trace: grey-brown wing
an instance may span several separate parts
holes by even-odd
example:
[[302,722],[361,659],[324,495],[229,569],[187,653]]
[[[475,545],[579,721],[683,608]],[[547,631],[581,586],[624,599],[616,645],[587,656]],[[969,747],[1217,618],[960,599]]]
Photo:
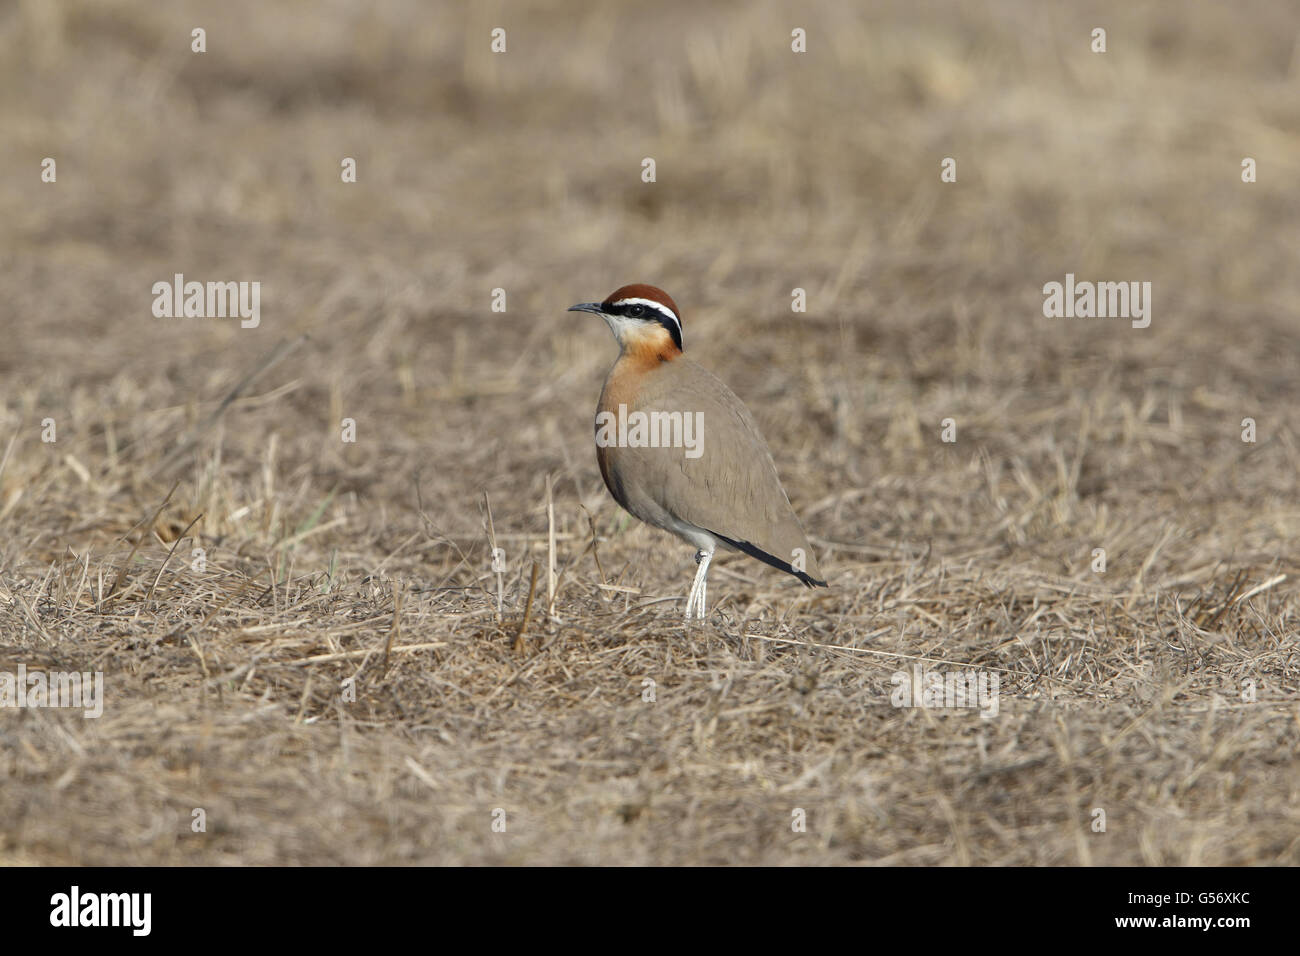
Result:
[[682,519],[735,542],[746,543],[784,563],[793,562],[795,549],[802,549],[806,573],[817,579],[821,575],[802,529],[779,480],[774,461],[750,413],[726,385],[702,367],[681,356],[644,385],[636,397],[636,409],[648,415],[658,412],[692,417],[695,448],[633,448],[619,449],[634,466],[646,491]]

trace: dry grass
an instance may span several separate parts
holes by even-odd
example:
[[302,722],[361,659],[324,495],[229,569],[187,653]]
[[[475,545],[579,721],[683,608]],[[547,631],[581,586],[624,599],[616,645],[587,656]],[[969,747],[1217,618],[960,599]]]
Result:
[[[0,863],[536,863],[1247,864],[1300,862],[1297,437],[1300,210],[1300,16],[1282,4],[997,4],[994,14],[942,4],[631,5],[474,4],[470,13],[413,3],[84,3],[0,9],[4,330],[0,372],[0,669],[103,670],[108,701],[100,720],[50,710],[0,711]],[[615,346],[600,323],[562,310],[632,280],[665,285],[684,308],[688,351],[730,383],[760,420],[833,587],[813,593],[743,557],[715,564],[710,625],[685,632],[678,619],[693,567],[688,547],[628,520],[603,490],[591,449],[591,413]],[[921,660],[978,666],[1003,680],[999,716],[890,706],[891,673]],[[152,318],[150,286],[173,275],[263,282],[262,324]],[[1063,275],[1154,283],[1153,324],[1043,318],[1040,288]],[[552,485],[558,586],[547,608],[547,488]],[[484,491],[506,566],[499,622]],[[1108,28],[1110,53],[1088,53],[1089,29]],[[491,27],[508,28],[508,54],[487,52]],[[207,28],[209,53],[188,53],[191,27]],[[339,183],[341,157],[357,157],[360,182]],[[789,53],[791,27],[808,29],[808,54]],[[1259,160],[1260,182],[1240,183],[1241,157]],[[57,157],[58,184],[38,182],[43,156]],[[938,182],[943,156],[958,158],[958,183]],[[658,183],[639,182],[642,157],[658,160]],[[808,313],[789,312],[793,287],[808,290]],[[1259,442],[1240,441],[1242,418],[1258,420]],[[507,289],[508,312],[489,311],[493,288]],[[340,442],[342,418],[357,420],[357,443]],[[190,832],[192,808],[207,810],[207,832]],[[956,444],[938,440],[946,417],[959,424]],[[534,562],[542,572],[521,634]]]

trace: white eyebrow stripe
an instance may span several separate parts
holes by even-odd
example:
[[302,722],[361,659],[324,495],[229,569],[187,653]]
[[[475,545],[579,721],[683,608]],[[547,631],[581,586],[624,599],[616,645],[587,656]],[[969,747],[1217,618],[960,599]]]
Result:
[[616,306],[637,305],[643,305],[654,309],[671,317],[678,327],[680,332],[681,326],[680,320],[673,311],[663,304],[656,301],[642,298],[624,298],[616,301],[612,304]]

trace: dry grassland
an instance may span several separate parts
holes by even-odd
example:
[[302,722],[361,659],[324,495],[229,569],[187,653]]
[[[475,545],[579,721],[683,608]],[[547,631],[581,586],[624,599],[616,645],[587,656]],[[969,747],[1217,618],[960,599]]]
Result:
[[[1289,4],[777,3],[151,3],[29,2],[0,6],[0,670],[103,671],[103,717],[50,709],[0,710],[0,864],[1294,864],[1300,861],[1298,306],[1300,299],[1300,15]],[[816,593],[740,555],[714,563],[709,624],[687,631],[679,619],[694,565],[689,547],[624,515],[602,486],[591,443],[594,402],[616,347],[597,318],[563,310],[638,280],[666,287],[683,309],[687,352],[730,384],[758,418],[832,586]],[[173,277],[262,282],[261,321],[153,318],[151,284]],[[1064,277],[1153,283],[1152,321],[1044,318],[1041,288]],[[891,706],[892,674],[916,666],[999,675],[999,714]],[[558,582],[548,608],[548,488]],[[500,621],[490,537],[505,555]],[[1108,29],[1108,52],[1089,52],[1092,27]],[[358,183],[340,183],[341,158],[357,159]],[[958,160],[958,182],[939,182],[942,158]],[[190,53],[192,27],[207,29],[207,53]],[[39,181],[45,156],[57,159],[57,184]],[[488,50],[495,26],[507,29],[507,53]],[[790,52],[793,27],[807,29],[807,53]],[[1245,156],[1258,161],[1258,183],[1240,181]],[[807,290],[808,312],[791,313],[794,287]],[[642,158],[656,159],[657,182],[640,181]]]

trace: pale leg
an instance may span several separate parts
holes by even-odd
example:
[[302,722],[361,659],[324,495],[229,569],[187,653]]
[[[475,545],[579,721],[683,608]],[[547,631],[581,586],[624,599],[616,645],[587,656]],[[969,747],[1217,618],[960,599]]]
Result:
[[713,552],[700,550],[696,554],[697,572],[686,604],[685,619],[689,621],[694,614],[701,621],[706,617],[706,610],[707,575]]

